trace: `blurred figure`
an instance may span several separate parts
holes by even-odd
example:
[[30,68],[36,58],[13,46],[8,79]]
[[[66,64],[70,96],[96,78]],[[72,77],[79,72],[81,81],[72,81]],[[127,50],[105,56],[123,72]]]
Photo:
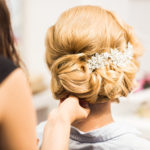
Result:
[[[12,30],[9,11],[6,4],[5,0],[0,0],[0,150],[38,150],[36,132],[35,130],[36,126],[36,120],[35,111],[32,104],[32,95],[30,89],[29,84],[24,73],[21,68],[21,61],[17,53],[15,46],[14,36]],[[55,113],[55,121],[51,112],[49,118],[48,125],[45,131],[46,131],[42,147],[42,150],[46,150],[51,149],[51,145],[48,143],[54,139],[57,139],[60,134],[57,134],[57,128],[52,124],[57,123],[54,125],[68,127],[65,133],[69,135],[70,131],[70,127],[71,123],[77,119],[81,119],[86,118],[89,112],[89,108],[84,108],[79,105],[78,99],[72,98],[68,98],[65,103],[62,103]],[[61,137],[65,140],[63,141],[61,149],[64,150],[63,146],[66,147],[69,136],[65,136],[63,133],[64,129],[60,128],[60,132],[62,131]],[[68,105],[70,102],[76,105],[76,109],[71,109],[70,104],[68,108]],[[57,150],[57,144],[56,142],[54,146],[53,144],[53,149]],[[51,139],[50,135],[54,134],[53,139]],[[62,114],[60,110],[65,110]],[[62,122],[58,121],[59,120],[63,120]],[[75,115],[71,115],[74,113]]]
[[35,130],[36,124],[35,110],[32,105],[31,93],[28,82],[24,73],[21,68],[22,64],[21,60],[18,55],[15,46],[15,40],[11,24],[10,14],[5,0],[0,0],[0,149],[5,150],[13,149],[14,150],[37,149],[36,136]]

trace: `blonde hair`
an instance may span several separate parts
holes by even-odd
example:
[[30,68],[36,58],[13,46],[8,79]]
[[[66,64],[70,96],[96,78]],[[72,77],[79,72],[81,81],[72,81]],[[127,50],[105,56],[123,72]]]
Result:
[[[51,71],[51,89],[55,99],[61,99],[65,97],[70,94],[78,97],[79,99],[88,101],[90,103],[102,102],[110,100],[117,100],[121,96],[127,96],[129,92],[133,89],[134,85],[134,79],[139,66],[137,60],[138,56],[140,56],[142,51],[142,46],[138,41],[134,33],[133,29],[119,18],[113,13],[100,7],[96,6],[79,6],[70,9],[66,11],[61,15],[56,24],[49,28],[46,39],[46,59],[48,66]],[[127,47],[129,41],[132,45],[134,50],[133,53],[133,59],[127,67],[117,67],[111,66],[94,70],[91,74],[88,68],[87,63],[88,59],[95,53],[109,52],[111,48],[118,48],[121,52]]]

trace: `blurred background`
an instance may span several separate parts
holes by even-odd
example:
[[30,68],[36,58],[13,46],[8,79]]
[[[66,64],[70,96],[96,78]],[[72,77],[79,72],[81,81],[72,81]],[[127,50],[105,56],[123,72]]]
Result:
[[137,78],[139,85],[139,89],[135,92],[131,94],[128,98],[120,98],[120,104],[112,104],[112,110],[115,120],[127,123],[137,128],[144,133],[144,136],[150,139],[150,49],[149,51],[150,43],[150,5],[150,0],[54,0],[56,1],[48,0],[7,0],[12,14],[12,21],[16,39],[18,44],[18,49],[22,58],[26,65],[29,72],[33,94],[33,103],[37,111],[38,123],[46,119],[49,111],[56,106],[58,102],[53,99],[49,89],[50,79],[50,74],[45,63],[45,49],[44,45],[45,35],[48,28],[55,23],[59,15],[65,10],[71,7],[78,5],[98,5],[111,10],[117,13],[129,24],[134,27],[137,34],[139,38],[145,47],[145,51],[144,56],[140,59],[141,63],[141,67],[139,72]]

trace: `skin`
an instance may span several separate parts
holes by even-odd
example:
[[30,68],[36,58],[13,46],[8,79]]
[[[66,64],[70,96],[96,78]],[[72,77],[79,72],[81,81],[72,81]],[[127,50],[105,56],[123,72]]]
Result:
[[[15,150],[38,150],[37,144],[36,131],[36,120],[35,111],[32,104],[32,95],[29,86],[28,82],[22,70],[21,69],[17,69],[11,73],[0,85],[0,124],[2,128],[1,136],[3,140],[5,146],[10,146],[4,149],[10,150],[8,149]],[[77,120],[81,120],[87,118],[90,111],[88,106],[86,103],[83,108],[79,105],[79,101],[77,98],[71,96],[71,97],[67,98],[64,102],[59,105],[59,107],[52,111],[49,115],[48,121],[44,133],[44,138],[41,150],[67,150],[69,141],[70,129],[71,124]]]
[[[84,106],[82,107],[80,106],[78,98],[71,96],[70,97],[66,99],[63,103],[60,104],[58,108],[54,109],[50,114],[45,128],[44,137],[43,147],[42,150],[49,148],[49,149],[62,150],[68,150],[69,139],[70,133],[71,124],[75,121],[78,120],[82,120],[86,119],[90,111],[88,104],[84,104]],[[55,144],[58,143],[60,144]],[[45,144],[46,143],[48,144]]]
[[36,126],[36,122],[35,111],[33,107],[32,102],[31,92],[26,78],[22,70],[21,69],[17,69],[9,75],[0,86],[0,109],[1,111],[0,122],[3,127],[2,132],[3,130],[3,137],[5,137],[5,145],[9,145],[8,149],[15,150],[26,150],[28,149],[33,150],[37,150],[36,138],[36,134],[35,130]]
[[[46,145],[43,141],[43,150],[47,148],[58,150],[68,150],[68,145],[69,141],[70,131],[71,124],[80,130],[86,132],[102,127],[113,122],[113,119],[111,113],[111,102],[95,104],[90,105],[90,107],[86,102],[82,108],[79,104],[79,100],[75,97],[69,97],[57,108],[52,111],[49,116],[48,121],[48,122],[45,127],[44,136],[43,140],[47,143]],[[56,144],[56,140],[58,144]],[[70,115],[67,114],[70,113]]]
[[113,122],[114,122],[111,111],[111,102],[107,102],[105,103],[101,103],[93,104],[89,106],[90,108],[90,113],[86,119],[79,121],[78,120],[73,123],[73,127],[74,126],[80,130],[84,132],[88,132],[95,129],[100,128],[104,126]]

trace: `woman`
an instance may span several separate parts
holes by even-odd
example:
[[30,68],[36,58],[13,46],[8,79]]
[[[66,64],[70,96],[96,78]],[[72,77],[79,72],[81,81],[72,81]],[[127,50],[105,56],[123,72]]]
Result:
[[[21,61],[16,51],[14,37],[11,25],[10,16],[5,0],[0,0],[0,150],[38,150],[37,144],[36,131],[35,133],[36,124],[36,120],[35,111],[32,104],[32,97],[30,87],[25,75],[21,68]],[[49,145],[49,139],[51,132],[51,128],[53,132],[56,131],[50,122],[54,123],[53,124],[57,122],[63,128],[66,123],[68,127],[75,119],[85,118],[88,114],[88,109],[81,108],[77,99],[73,98],[69,98],[66,102],[61,104],[60,107],[56,109],[57,111],[55,119],[54,120],[53,114],[50,113],[48,125],[45,131],[47,131],[45,135],[42,147],[42,150],[46,150],[51,149],[51,145]],[[74,116],[70,115],[72,110],[68,109],[68,103],[72,101],[80,111]],[[60,113],[63,108],[65,113]],[[69,134],[69,128],[67,131],[67,137]],[[56,137],[61,135],[54,134]],[[66,144],[64,145],[65,148],[67,143],[63,142]],[[63,120],[61,121],[58,122],[58,120]],[[52,147],[57,150],[54,146]],[[62,146],[62,150],[64,149]]]
[[[134,129],[125,125],[114,122],[111,111],[111,104],[114,100],[118,102],[120,97],[124,96],[125,97],[134,89],[135,83],[135,77],[139,67],[138,62],[138,57],[141,55],[142,47],[140,43],[137,39],[132,28],[110,11],[97,6],[77,6],[66,11],[62,14],[54,25],[49,28],[46,39],[46,57],[47,63],[52,75],[51,82],[51,89],[52,93],[56,99],[60,99],[64,98],[70,93],[80,99],[84,102],[88,102],[90,107],[90,113],[86,120],[73,122],[71,131],[69,148],[72,150],[126,150],[150,150],[150,142],[142,138],[138,132]],[[42,124],[40,127],[40,131],[42,131]]]

